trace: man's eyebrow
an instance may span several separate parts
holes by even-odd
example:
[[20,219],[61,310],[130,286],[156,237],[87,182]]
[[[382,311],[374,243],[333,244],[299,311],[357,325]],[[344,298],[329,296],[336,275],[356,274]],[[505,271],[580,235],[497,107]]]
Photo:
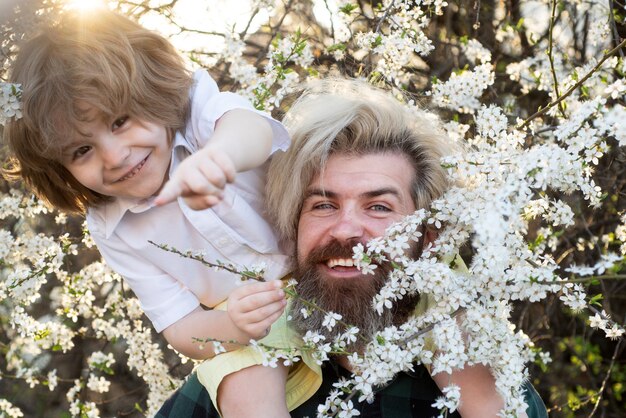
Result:
[[[360,197],[369,198],[373,198],[389,194],[399,198],[401,197],[399,190],[393,187],[386,187],[377,189],[364,192],[360,194]],[[310,188],[305,194],[304,199],[307,199],[311,197],[316,196],[331,198],[335,198],[339,195],[335,192],[321,189],[322,188]]]
[[327,191],[320,188],[312,188],[307,190],[304,196],[304,200],[314,196],[326,197],[333,198],[337,197],[336,193],[331,191]]
[[365,192],[361,194],[361,197],[372,198],[381,196],[389,194],[399,198],[401,197],[399,190],[393,187],[384,187],[386,188],[382,188],[370,191]]

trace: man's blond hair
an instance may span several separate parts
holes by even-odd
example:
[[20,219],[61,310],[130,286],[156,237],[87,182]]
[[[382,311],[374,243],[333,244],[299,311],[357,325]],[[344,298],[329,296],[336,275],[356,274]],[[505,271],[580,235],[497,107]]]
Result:
[[21,179],[42,199],[57,208],[73,212],[82,212],[109,199],[82,186],[61,164],[61,151],[68,142],[86,134],[81,131],[81,124],[99,118],[111,124],[112,119],[126,114],[165,126],[170,136],[185,125],[189,104],[188,94],[193,79],[174,47],[163,37],[142,27],[129,19],[111,12],[100,11],[96,14],[67,14],[60,21],[43,29],[39,34],[21,45],[12,69],[10,81],[22,85],[23,118],[8,123],[3,130],[4,143],[8,146],[10,162],[3,172],[8,179]]
[[423,112],[408,107],[384,91],[375,88],[365,82],[334,79],[327,79],[313,84],[307,88],[286,114],[284,123],[292,137],[292,144],[288,151],[274,156],[269,169],[267,191],[267,207],[282,239],[287,242],[296,240],[297,226],[304,194],[311,181],[324,167],[330,156],[337,154],[358,156],[379,153],[394,153],[405,155],[415,170],[407,175],[413,177],[411,194],[417,208],[427,207],[433,200],[441,196],[449,186],[447,176],[439,160],[453,151],[453,146],[434,121]]

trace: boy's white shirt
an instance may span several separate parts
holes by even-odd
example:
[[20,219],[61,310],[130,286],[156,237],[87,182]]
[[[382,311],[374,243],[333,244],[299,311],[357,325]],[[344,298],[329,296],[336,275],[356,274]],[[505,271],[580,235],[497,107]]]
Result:
[[[158,333],[193,311],[201,303],[210,308],[222,302],[235,287],[237,276],[222,270],[209,269],[200,263],[157,248],[147,241],[168,245],[182,251],[193,250],[202,251],[206,260],[232,263],[249,268],[264,263],[267,279],[281,279],[289,270],[289,258],[281,252],[276,238],[264,214],[264,191],[267,161],[263,166],[236,175],[235,182],[226,186],[223,201],[211,209],[195,211],[187,207],[181,199],[160,207],[152,206],[151,199],[145,200],[118,198],[111,202],[88,210],[87,215],[88,228],[102,255],[111,268],[121,275],[140,300],[143,309],[152,322]],[[233,93],[220,92],[215,82],[205,71],[199,70],[194,75],[194,85],[190,91],[191,115],[184,134],[176,133],[173,144],[170,176],[184,158],[202,148],[212,135],[217,120],[229,110],[242,108],[255,111],[271,120],[273,134],[272,152],[288,149],[290,139],[284,127],[265,113],[256,111],[246,99]]]

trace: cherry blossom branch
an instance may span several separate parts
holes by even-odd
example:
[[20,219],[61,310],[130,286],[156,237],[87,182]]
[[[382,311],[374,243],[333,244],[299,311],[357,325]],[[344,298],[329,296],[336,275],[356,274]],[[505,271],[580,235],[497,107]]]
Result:
[[260,7],[256,7],[252,13],[251,13],[250,17],[247,22],[245,27],[244,28],[240,33],[240,38],[242,38],[243,39],[245,35],[247,35],[253,21],[260,11]]
[[618,341],[615,347],[608,370],[602,383],[600,388],[596,394],[597,398],[593,409],[587,418],[592,418],[597,410],[609,379],[612,373],[613,368],[615,364],[616,359],[620,351],[621,347],[622,340]]
[[[37,270],[32,272],[27,276],[12,283],[7,288],[11,290],[20,286],[26,282],[36,277],[44,275],[49,272],[49,266],[45,265]],[[47,256],[51,258],[46,259],[46,265],[50,261],[56,257],[54,256]]]
[[614,275],[603,275],[584,277],[554,281],[536,281],[532,283],[543,285],[555,285],[566,284],[573,283],[571,284],[584,283],[590,283],[597,280],[626,280],[626,274],[618,274]]
[[[619,32],[617,26],[615,19],[615,16],[613,12],[615,6],[613,0],[609,0],[609,17],[611,24],[611,29],[613,36],[615,42],[618,42],[620,38]],[[620,49],[619,53],[622,58],[624,57],[624,53]]]
[[[434,324],[429,325],[410,335],[404,339],[400,341],[401,347],[404,348],[408,342],[409,342],[424,334],[433,330],[436,323],[432,323]],[[451,314],[450,313],[450,318],[455,318],[465,310],[460,308],[456,310]]]
[[[288,286],[283,289],[287,295],[302,302],[307,306],[325,315],[329,315],[333,313],[325,310],[313,302],[310,301],[299,296],[293,287]],[[339,319],[335,321],[341,325],[347,330],[353,327],[353,326]],[[363,339],[364,341],[368,341],[363,336],[359,334],[359,338]]]
[[[405,349],[407,344],[411,341],[433,330],[436,324],[431,324],[411,334],[398,342],[401,349]],[[354,398],[358,392],[358,390],[354,389],[344,398],[343,397],[343,402],[348,402]],[[458,309],[449,316],[452,318],[454,318],[464,311],[464,309]],[[333,417],[337,416],[337,414],[341,411],[337,410],[332,416]]]
[[[556,10],[557,0],[552,0],[551,16],[549,28],[548,43],[548,48],[547,53],[550,65],[550,68],[553,80],[556,97],[560,97],[559,89],[559,85],[555,68],[554,64],[553,49],[554,42],[553,41],[553,35],[554,25],[556,18]],[[566,118],[565,110],[562,101],[559,104],[559,109],[562,117]]]
[[474,10],[476,11],[476,15],[474,21],[473,27],[474,33],[480,28],[480,18],[481,0],[476,0],[474,4]]
[[226,264],[218,260],[215,262],[209,262],[200,254],[189,251],[184,252],[164,244],[158,244],[148,239],[149,243],[165,251],[173,253],[185,258],[187,258],[198,261],[207,266],[212,268],[221,269],[228,272],[242,276],[242,279],[247,280],[247,279],[254,280],[261,282],[266,282],[265,278],[260,274],[252,270],[239,270],[232,264]]
[[392,0],[388,6],[384,11],[382,16],[381,17],[378,21],[377,25],[374,31],[374,33],[379,33],[383,22],[384,22],[389,14],[389,13],[395,6],[395,0]]
[[260,62],[266,57],[271,45],[271,41],[276,37],[283,23],[287,16],[291,13],[294,0],[289,0],[284,6],[284,12],[274,27],[270,23],[269,25],[271,29],[270,38],[270,42],[266,45],[256,61],[255,66],[259,66]]
[[576,83],[572,86],[562,95],[529,117],[515,128],[520,130],[528,126],[532,120],[544,114],[556,105],[557,105],[570,95],[574,91],[582,85],[597,71],[601,68],[602,64],[622,48],[626,45],[626,38],[616,46],[616,47],[605,53],[601,60],[586,74]]
[[[232,264],[226,264],[220,261],[212,262],[205,259],[202,254],[191,251],[181,251],[165,244],[158,244],[148,239],[149,243],[162,250],[176,254],[182,257],[201,262],[204,265],[212,268],[219,269],[242,276],[242,278],[264,282],[266,281],[262,274],[245,268],[239,269]],[[330,315],[332,312],[327,311],[316,304],[298,295],[293,286],[288,285],[282,289],[289,296],[302,302],[307,306],[325,315]],[[347,330],[353,327],[353,326],[337,318],[336,322],[341,325]],[[225,342],[210,338],[209,341]],[[368,342],[363,336],[359,334],[359,337]],[[225,341],[229,343],[232,341]]]
[[[588,303],[587,308],[588,309],[600,318],[608,323],[610,323],[612,328],[610,329],[620,329],[624,327],[620,324],[611,319],[609,313],[608,315],[605,311],[601,311]],[[622,333],[618,335],[616,334],[612,339],[626,340],[626,334]],[[606,327],[602,327],[598,327],[606,332],[607,332]]]

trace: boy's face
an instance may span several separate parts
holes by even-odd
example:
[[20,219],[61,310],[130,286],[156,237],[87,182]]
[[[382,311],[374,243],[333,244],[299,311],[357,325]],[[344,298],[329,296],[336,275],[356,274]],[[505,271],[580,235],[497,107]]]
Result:
[[110,123],[97,118],[81,125],[81,131],[90,135],[78,139],[64,147],[62,163],[78,182],[95,192],[113,197],[148,198],[158,193],[167,178],[171,155],[167,132],[164,126],[125,115],[122,115]]

